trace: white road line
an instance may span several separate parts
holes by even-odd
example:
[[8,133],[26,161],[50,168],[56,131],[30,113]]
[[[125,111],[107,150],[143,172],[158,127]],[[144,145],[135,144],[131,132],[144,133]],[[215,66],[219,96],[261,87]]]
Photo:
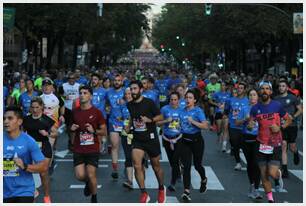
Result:
[[303,170],[288,170],[297,177],[302,181],[303,181]]
[[[81,185],[70,185],[69,188],[72,189],[84,189],[85,188],[85,184]],[[97,185],[98,189],[100,189],[102,185],[98,185],[98,187]]]
[[99,168],[108,168],[109,166],[110,165],[101,164],[103,165],[98,165]]
[[[279,192],[283,193],[287,193],[289,192],[285,189],[283,189]],[[264,188],[260,187],[258,189],[259,191],[264,192]],[[272,192],[276,192],[274,188],[272,188]]]
[[[158,187],[158,183],[154,172],[150,164],[149,166],[145,171],[145,188],[150,189],[157,189]],[[138,189],[139,187],[136,181],[135,175],[134,173],[133,184],[133,188]]]
[[[210,166],[205,166],[205,170],[208,181],[207,186],[208,190],[224,190],[224,188],[219,180],[213,170]],[[191,171],[191,183],[194,189],[199,189],[200,187],[200,183],[201,179],[199,174],[198,173],[195,169],[194,166],[192,166]]]
[[166,199],[166,203],[179,203],[179,202],[176,196],[167,196]]
[[303,152],[299,150],[298,153],[302,156],[303,156]]
[[[73,162],[73,159],[56,159],[56,162]],[[113,160],[109,159],[100,159],[99,162],[110,162]],[[118,162],[125,162],[125,159],[119,159]],[[168,160],[160,160],[160,162],[168,162]]]
[[160,144],[161,150],[161,161],[165,162],[169,162],[165,149],[162,145],[162,137],[163,136],[159,135]]
[[68,154],[69,150],[65,150],[61,151],[57,151],[55,152],[55,156],[62,158],[63,158]]

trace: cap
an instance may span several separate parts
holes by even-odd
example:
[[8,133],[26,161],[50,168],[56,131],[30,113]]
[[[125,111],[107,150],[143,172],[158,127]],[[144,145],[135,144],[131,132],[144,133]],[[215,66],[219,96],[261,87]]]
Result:
[[210,75],[209,78],[210,79],[214,78],[217,79],[218,79],[218,75],[215,73],[214,73]]
[[260,88],[264,85],[268,85],[272,91],[272,84],[270,82],[266,81],[261,81],[259,84],[259,88]]
[[48,77],[46,78],[42,81],[42,85],[49,84],[49,85],[53,85],[53,81],[49,78]]

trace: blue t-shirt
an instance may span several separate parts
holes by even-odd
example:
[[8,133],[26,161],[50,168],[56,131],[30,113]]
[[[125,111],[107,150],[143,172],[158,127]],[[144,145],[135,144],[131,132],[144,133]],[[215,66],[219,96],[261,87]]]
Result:
[[[113,128],[115,131],[118,130],[118,131],[122,129],[123,125],[123,118],[122,114],[121,105],[119,104],[119,100],[124,98],[124,89],[122,88],[118,91],[117,91],[113,88],[111,88],[107,93],[106,98],[109,103],[111,108],[110,111],[109,122],[111,127],[114,127],[110,129],[112,130]],[[115,129],[116,127],[117,129]]]
[[154,101],[153,102],[159,107],[159,96],[157,90],[145,90],[147,91],[143,91],[142,95],[145,97],[150,99]]
[[169,91],[172,87],[174,85],[178,84],[182,82],[180,78],[172,79],[172,78],[168,80],[167,90],[168,89]]
[[14,157],[21,158],[25,164],[32,164],[33,160],[36,163],[41,161],[45,159],[45,158],[35,140],[30,136],[23,132],[21,132],[20,136],[15,139],[9,137],[6,132],[4,132],[3,141],[3,159],[4,163],[3,178],[3,190],[4,198],[16,197],[23,196],[34,196],[35,187],[32,173],[24,171],[18,167],[12,162]]
[[182,133],[189,134],[193,134],[197,133],[201,131],[201,129],[194,125],[190,123],[189,124],[188,117],[192,117],[192,119],[198,122],[202,122],[207,120],[203,111],[200,107],[196,106],[190,110],[187,110],[187,108],[184,108],[181,113],[180,117],[181,123],[181,129]]
[[229,120],[230,128],[233,128],[242,130],[243,126],[242,125],[236,126],[235,121],[237,118],[239,114],[245,106],[246,107],[249,103],[249,101],[247,97],[242,98],[232,97],[226,102],[225,109],[229,111]]
[[159,94],[159,101],[162,102],[166,102],[167,100],[168,91],[167,87],[168,83],[168,80],[164,79],[160,80],[157,80],[155,84],[155,88],[158,90]]
[[[220,91],[215,93],[212,95],[213,100],[217,103],[220,104],[224,104],[230,99],[231,95],[231,93],[229,92],[224,92]],[[215,112],[218,113],[223,113],[224,109],[222,110],[218,107],[217,106]]]
[[163,126],[163,133],[169,138],[179,135],[181,133],[180,120],[180,116],[182,112],[182,110],[180,107],[176,108],[173,108],[173,107],[169,105],[165,105],[161,110],[161,114],[163,115],[164,119],[168,119],[170,116],[172,119],[173,120],[169,123],[165,123]]
[[98,88],[93,89],[92,104],[102,112],[104,119],[106,119],[106,112],[105,108],[106,96],[106,92],[104,88],[100,87]]
[[[257,135],[258,133],[258,123],[259,122],[255,121],[255,127],[250,130],[247,128],[248,123],[249,122],[245,121],[243,125],[242,133],[245,134]],[[245,120],[249,117],[250,117],[250,111],[252,107],[251,105],[246,105],[248,106],[243,107],[242,111],[239,113],[237,119],[240,120]]]
[[57,87],[58,88],[63,85],[64,81],[64,80],[55,79],[54,82],[54,83]]
[[127,103],[126,103],[122,105],[121,104],[121,109],[123,120],[124,127],[125,126],[127,126],[129,122],[130,115],[129,111],[127,107]]
[[182,110],[183,109],[186,107],[186,100],[184,98],[180,98],[182,99],[179,99],[179,106]]
[[7,87],[5,86],[3,86],[3,108],[4,110],[6,106],[6,102],[8,95],[9,97],[9,92]]
[[76,82],[83,85],[87,85],[88,83],[88,81],[86,77],[84,76],[80,76],[80,77]]
[[33,97],[38,96],[38,93],[35,91],[33,91],[32,96],[29,96],[27,92],[22,93],[19,98],[19,102],[22,107],[24,117],[25,116],[29,113],[29,110],[31,105],[31,101]]
[[193,80],[188,84],[187,88],[192,89],[197,87],[197,84],[195,80]]

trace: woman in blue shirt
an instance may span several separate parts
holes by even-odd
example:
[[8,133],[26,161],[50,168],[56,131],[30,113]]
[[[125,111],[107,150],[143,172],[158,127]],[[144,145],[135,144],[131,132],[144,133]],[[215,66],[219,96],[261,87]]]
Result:
[[253,128],[248,128],[248,120],[250,116],[250,111],[253,105],[257,104],[258,100],[258,94],[256,90],[255,89],[251,89],[248,93],[249,103],[246,107],[243,108],[241,112],[238,116],[236,120],[236,125],[242,125],[243,129],[242,130],[243,137],[242,142],[242,149],[247,161],[247,171],[250,184],[250,188],[249,190],[248,197],[254,199],[262,199],[262,197],[259,192],[258,190],[260,182],[260,171],[256,160],[257,146],[256,139],[258,132],[258,122],[254,122],[255,124]]
[[179,158],[181,139],[180,117],[182,110],[179,106],[179,92],[172,92],[170,95],[170,104],[162,107],[161,112],[163,116],[164,120],[157,122],[157,125],[163,125],[163,136],[162,134],[163,140],[163,145],[165,149],[170,163],[171,169],[171,181],[168,187],[169,191],[175,191],[175,186],[176,180],[180,177]]
[[202,164],[203,155],[204,151],[204,141],[201,134],[201,129],[208,129],[208,124],[205,115],[202,109],[198,106],[196,106],[200,98],[198,93],[194,90],[188,90],[185,95],[186,105],[182,112],[180,117],[181,123],[182,140],[181,153],[181,158],[184,168],[183,178],[184,186],[184,192],[182,195],[182,199],[186,201],[191,201],[190,193],[191,171],[191,161],[193,156],[194,166],[196,170],[197,170],[201,177],[201,182],[200,193],[206,192],[207,188],[207,178],[205,174],[205,170]]

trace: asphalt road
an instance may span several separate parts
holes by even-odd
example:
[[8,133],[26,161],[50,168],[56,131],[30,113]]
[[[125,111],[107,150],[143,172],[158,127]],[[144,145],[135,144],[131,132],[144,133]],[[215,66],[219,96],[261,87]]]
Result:
[[[243,156],[241,152],[243,171],[236,171],[233,169],[235,165],[234,158],[228,154],[222,153],[216,143],[216,137],[215,133],[208,131],[203,132],[205,143],[205,148],[203,165],[205,166],[206,172],[208,179],[208,191],[204,194],[200,194],[197,188],[199,188],[200,177],[194,169],[192,171],[192,188],[191,192],[192,202],[197,203],[254,203],[247,196],[249,185],[246,170],[245,172],[246,165],[243,161]],[[84,197],[83,192],[84,184],[75,179],[74,174],[72,158],[72,154],[67,151],[67,135],[61,135],[58,142],[56,157],[56,165],[55,170],[51,178],[51,194],[52,202],[57,203],[86,203],[90,202],[90,197]],[[99,166],[97,173],[99,189],[98,190],[98,202],[111,203],[137,203],[139,199],[139,191],[136,183],[134,180],[134,190],[130,191],[123,187],[121,183],[125,180],[123,171],[124,165],[124,156],[121,148],[120,155],[120,175],[119,180],[115,181],[110,177],[111,173],[111,159],[110,155],[101,155]],[[274,197],[278,203],[282,203],[286,202],[293,203],[303,203],[303,149],[302,130],[300,130],[297,141],[300,151],[301,163],[296,166],[293,163],[293,156],[289,152],[288,163],[288,168],[290,171],[290,175],[288,179],[284,179],[284,190],[279,193],[274,193]],[[152,169],[150,166],[146,171],[146,185],[152,202],[157,202],[157,183]],[[180,197],[183,191],[183,185],[180,181],[176,186],[176,192],[171,192],[167,191],[167,202],[172,203],[181,201]],[[165,177],[165,184],[168,185],[170,180],[170,167],[164,149],[162,149],[161,165],[164,171]],[[39,188],[41,194],[36,200],[36,202],[42,202],[42,187]],[[267,203],[265,198],[257,202]]]

